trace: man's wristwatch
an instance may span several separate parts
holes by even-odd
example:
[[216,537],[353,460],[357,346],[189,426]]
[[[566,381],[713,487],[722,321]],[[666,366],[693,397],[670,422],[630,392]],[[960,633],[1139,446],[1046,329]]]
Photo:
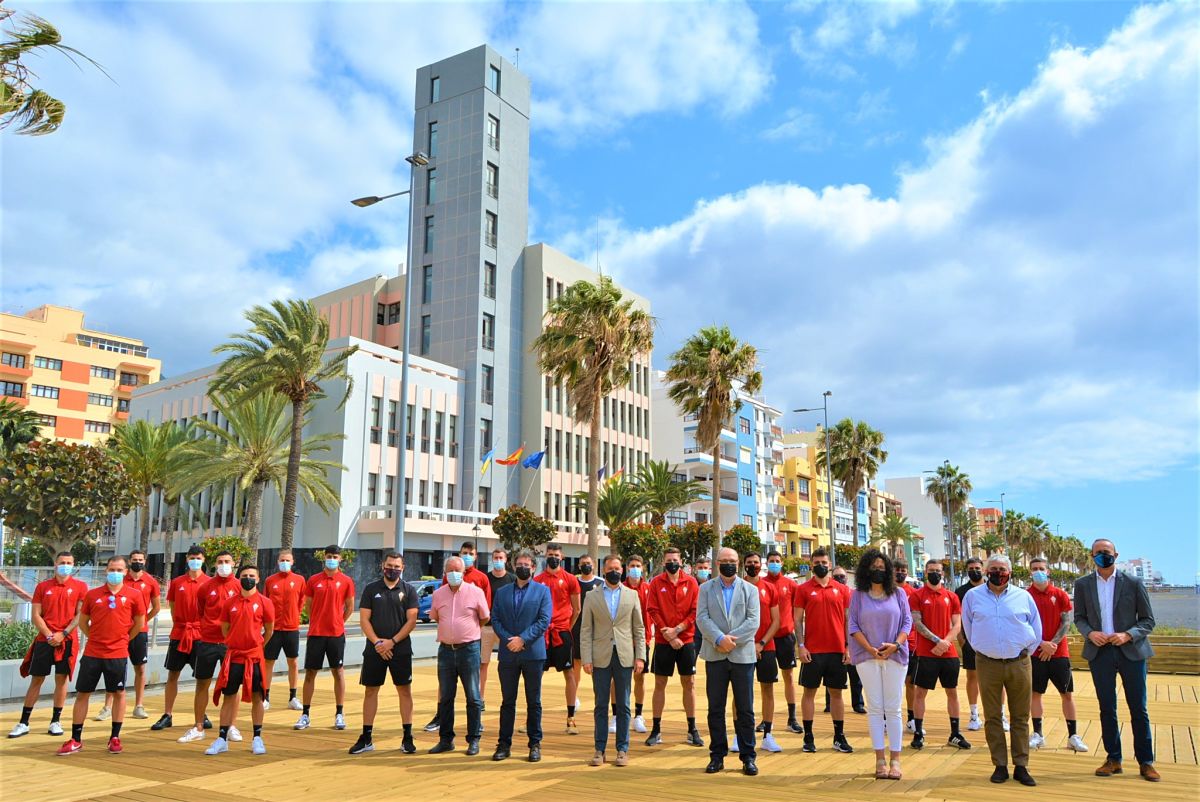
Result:
[[765,648],[766,642],[765,640],[761,640],[763,641],[758,641],[758,645]]

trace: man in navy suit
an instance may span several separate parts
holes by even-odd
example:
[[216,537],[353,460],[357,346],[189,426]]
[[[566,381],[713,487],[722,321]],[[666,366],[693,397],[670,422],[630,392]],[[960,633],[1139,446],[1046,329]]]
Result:
[[498,744],[492,760],[501,761],[510,757],[516,710],[518,684],[523,679],[527,711],[526,725],[529,741],[529,763],[541,760],[540,745],[542,737],[540,696],[544,664],[547,658],[545,635],[551,621],[552,605],[550,590],[545,586],[532,581],[535,560],[532,554],[522,550],[514,559],[515,582],[499,588],[493,600],[491,623],[499,643],[499,677],[502,693]]

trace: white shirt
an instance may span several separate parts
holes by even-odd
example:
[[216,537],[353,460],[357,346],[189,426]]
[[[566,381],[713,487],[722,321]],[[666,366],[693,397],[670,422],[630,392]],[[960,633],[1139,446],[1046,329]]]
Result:
[[1113,609],[1117,576],[1115,569],[1112,574],[1107,580],[1097,572],[1096,575],[1101,617],[1101,630],[1103,634],[1115,634],[1115,628],[1113,616]]

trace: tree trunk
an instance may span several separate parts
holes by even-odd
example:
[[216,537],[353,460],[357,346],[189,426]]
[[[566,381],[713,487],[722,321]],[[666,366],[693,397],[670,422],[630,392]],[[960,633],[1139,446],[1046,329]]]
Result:
[[711,501],[712,511],[712,524],[714,536],[714,542],[711,548],[711,560],[715,564],[717,560],[717,551],[720,545],[722,532],[720,521],[720,457],[721,451],[719,434],[713,449],[713,467]]
[[258,565],[258,551],[262,525],[262,517],[266,482],[260,481],[251,485],[248,495],[247,511],[244,521],[243,536],[247,545],[253,565]]
[[650,525],[658,529],[662,529],[664,526],[666,518],[664,514],[657,512],[651,513]]
[[164,565],[162,579],[168,583],[172,577],[174,561],[173,541],[175,531],[179,518],[179,499],[174,499],[169,503],[164,530]]
[[281,550],[290,550],[293,546],[293,541],[302,445],[303,415],[305,403],[304,399],[293,399],[292,406],[291,439],[284,492],[281,528]]
[[140,506],[141,520],[140,524],[139,545],[139,549],[144,553],[148,550],[149,546],[150,530],[150,520],[151,502],[153,487],[145,488],[145,500]]
[[589,459],[588,522],[588,553],[595,564],[599,564],[599,514],[598,510],[599,500],[599,463],[601,452],[601,399],[598,392],[593,402],[589,433],[591,444]]

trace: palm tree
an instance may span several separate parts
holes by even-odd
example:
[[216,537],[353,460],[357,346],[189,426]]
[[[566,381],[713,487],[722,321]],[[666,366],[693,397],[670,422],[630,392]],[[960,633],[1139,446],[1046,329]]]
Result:
[[164,557],[163,580],[170,580],[174,562],[173,539],[178,520],[182,495],[180,489],[185,480],[185,446],[192,441],[195,431],[190,421],[180,424],[172,420],[162,423],[162,447],[167,451],[167,458],[163,480],[160,491],[167,510],[163,528],[164,544]]
[[721,533],[720,520],[720,434],[743,404],[734,394],[737,389],[753,396],[762,390],[762,375],[758,368],[757,352],[754,346],[738,341],[726,326],[709,326],[691,336],[671,358],[671,365],[667,372],[668,396],[685,415],[696,415],[698,419],[696,440],[699,448],[710,453],[713,461],[711,502],[714,533],[719,543]]
[[999,535],[992,533],[988,533],[980,537],[976,542],[976,546],[983,551],[985,557],[990,557],[992,554],[1003,550],[1005,546],[1003,539]]
[[252,327],[248,332],[232,335],[232,341],[218,346],[213,352],[229,354],[219,366],[212,390],[227,396],[227,403],[237,397],[250,397],[273,391],[288,399],[292,404],[291,429],[286,478],[283,489],[281,547],[289,550],[292,546],[303,450],[303,431],[310,402],[325,395],[323,385],[338,381],[346,382],[340,405],[349,398],[353,382],[347,371],[347,361],[358,349],[354,346],[331,356],[327,354],[329,339],[329,323],[309,300],[276,301],[268,308],[256,305],[245,314]]
[[1028,559],[1045,555],[1046,544],[1050,533],[1048,524],[1038,516],[1029,516],[1026,520],[1026,524],[1022,533],[1021,546]]
[[[844,418],[829,431],[830,470],[833,479],[842,485],[844,495],[852,510],[852,526],[856,541],[858,530],[858,494],[876,475],[880,466],[886,461],[888,454],[882,447],[886,436],[869,426],[866,422]],[[824,448],[819,449],[816,459],[817,470],[824,470],[826,463]]]
[[975,550],[975,541],[979,533],[979,526],[977,516],[973,509],[960,509],[954,516],[954,529],[956,538],[964,546],[964,550],[960,557],[964,560],[968,557],[973,555]]
[[139,514],[140,522],[138,547],[143,552],[148,551],[151,526],[151,504],[154,493],[163,487],[167,476],[169,452],[164,445],[164,434],[173,422],[156,425],[144,420],[121,423],[113,429],[107,445],[140,489]]
[[531,344],[538,357],[539,369],[554,381],[565,386],[575,421],[589,426],[588,553],[599,564],[599,518],[601,438],[601,402],[615,389],[628,386],[631,376],[631,362],[634,357],[649,353],[653,344],[654,319],[645,311],[634,308],[634,304],[610,278],[601,275],[596,283],[581,281],[572,284],[564,293],[549,304],[542,333]]
[[38,437],[41,424],[40,415],[27,409],[8,399],[2,399],[0,403],[0,456],[5,456],[19,446],[32,441]]
[[933,475],[926,479],[926,494],[938,503],[948,514],[947,526],[953,555],[954,539],[953,525],[955,514],[967,504],[972,487],[969,475],[947,462],[939,466]]
[[1011,549],[1020,543],[1027,525],[1024,514],[1010,509],[1005,512],[1000,529],[1000,535],[1004,539],[1007,551],[1011,556]]
[[661,529],[665,524],[667,514],[700,499],[703,495],[702,482],[693,479],[677,480],[675,470],[667,460],[655,461],[651,460],[643,464],[639,469],[634,481],[639,492],[643,498],[645,510],[651,514],[650,524]]
[[[246,495],[247,511],[243,523],[243,534],[251,555],[257,558],[265,491],[270,485],[282,496],[293,463],[292,434],[294,427],[287,410],[290,399],[277,392],[267,391],[236,400],[216,393],[210,393],[214,408],[228,424],[228,428],[202,419],[195,420],[196,431],[204,436],[190,441],[184,448],[180,466],[181,480],[176,489],[182,495],[195,495],[210,486],[222,491],[232,484]],[[320,434],[304,438],[295,453],[299,458],[297,486],[308,500],[327,512],[339,506],[339,496],[328,480],[328,471],[346,470],[340,463],[315,457],[329,451],[333,442],[345,438],[340,434]]]
[[913,542],[917,537],[915,528],[908,518],[901,516],[894,512],[888,512],[883,519],[879,520],[873,530],[869,543],[874,546],[880,543],[886,543],[893,557],[902,556],[904,548]]
[[[597,511],[599,519],[610,532],[626,524],[634,521],[647,511],[646,501],[638,486],[618,480],[606,483],[598,500]],[[573,504],[580,508],[587,508],[590,502],[589,493],[585,491],[579,491],[574,496]]]

